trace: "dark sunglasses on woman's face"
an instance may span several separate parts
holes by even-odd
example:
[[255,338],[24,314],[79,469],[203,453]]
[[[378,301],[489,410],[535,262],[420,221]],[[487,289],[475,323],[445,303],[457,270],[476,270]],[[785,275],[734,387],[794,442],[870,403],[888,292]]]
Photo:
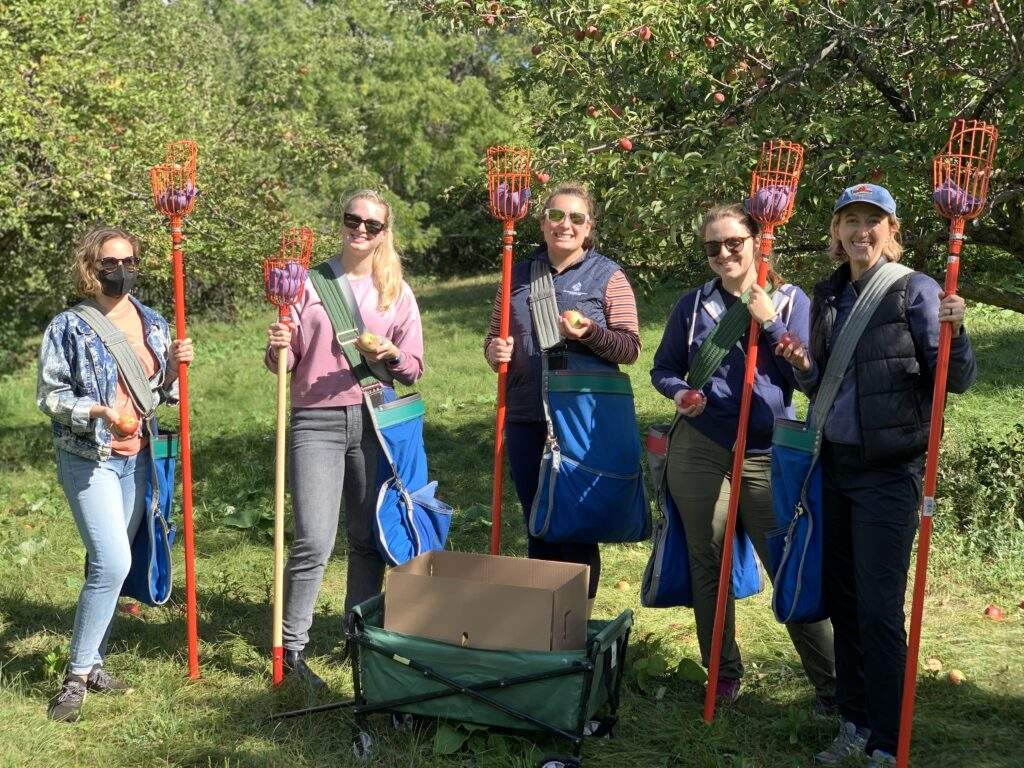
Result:
[[705,252],[708,258],[714,258],[719,254],[723,244],[731,254],[736,254],[742,249],[743,245],[751,236],[743,237],[732,237],[721,241],[715,240],[704,241]]
[[386,229],[386,224],[374,219],[364,219],[352,213],[344,213],[343,218],[344,227],[357,231],[360,225],[364,225],[367,233],[371,236],[375,236]]
[[552,223],[559,223],[563,221],[567,215],[571,223],[576,226],[581,226],[587,223],[590,219],[589,214],[576,211],[567,211],[557,208],[545,208],[544,215],[547,220]]
[[141,260],[137,256],[133,256],[123,259],[118,259],[110,257],[104,258],[99,261],[99,270],[105,273],[110,273],[117,269],[119,265],[124,265],[125,269],[131,272],[137,271]]

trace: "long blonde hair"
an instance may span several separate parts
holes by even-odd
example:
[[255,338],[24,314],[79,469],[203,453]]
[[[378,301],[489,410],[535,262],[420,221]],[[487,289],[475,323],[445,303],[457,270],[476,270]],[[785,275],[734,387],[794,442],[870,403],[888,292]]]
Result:
[[358,200],[367,200],[381,206],[385,211],[385,226],[380,242],[371,255],[371,270],[373,282],[378,294],[378,311],[385,312],[399,297],[403,278],[400,256],[394,244],[393,221],[392,208],[385,198],[376,190],[364,189],[355,192],[346,199],[343,208],[344,213],[348,213],[352,203]]
[[124,239],[132,245],[133,256],[138,257],[140,249],[139,241],[134,235],[120,228],[100,224],[84,232],[76,241],[73,253],[73,276],[75,292],[80,296],[87,298],[92,297],[101,289],[97,275],[102,247],[107,241],[114,239]]
[[[899,262],[904,251],[901,240],[901,222],[897,216],[886,213],[889,222],[892,235],[889,241],[882,246],[882,253],[890,262]],[[830,242],[828,248],[828,252],[835,261],[842,262],[849,260],[845,251],[838,235],[838,226],[841,210],[833,215],[830,225]]]

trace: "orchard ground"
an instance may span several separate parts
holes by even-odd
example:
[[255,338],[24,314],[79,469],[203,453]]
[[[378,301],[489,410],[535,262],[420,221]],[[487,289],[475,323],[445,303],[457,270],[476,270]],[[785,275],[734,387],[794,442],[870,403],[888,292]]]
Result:
[[[69,726],[47,722],[44,710],[64,667],[84,554],[56,479],[48,427],[34,405],[35,370],[32,365],[0,380],[0,533],[0,766],[352,766],[350,717],[340,711],[271,725],[264,718],[273,712],[350,695],[350,665],[339,662],[345,559],[342,545],[328,568],[310,646],[311,663],[330,682],[331,695],[313,699],[301,688],[269,689],[269,594],[273,566],[268,528],[273,492],[274,379],[261,362],[269,310],[233,324],[195,323],[197,361],[191,373],[202,679],[190,683],[185,674],[181,547],[176,548],[176,591],[170,608],[144,608],[140,616],[119,618],[108,668],[137,687],[125,698],[88,697],[83,722]],[[767,594],[739,603],[737,631],[747,667],[744,695],[735,706],[723,708],[710,728],[701,722],[702,689],[688,679],[698,653],[691,611],[640,609],[638,587],[649,544],[603,547],[604,568],[595,614],[606,617],[632,607],[637,619],[617,738],[586,743],[585,766],[780,768],[810,765],[812,753],[830,740],[837,723],[810,716],[811,694],[784,631],[771,617]],[[1024,716],[1024,546],[1018,532],[985,549],[984,532],[960,533],[940,518],[969,519],[986,511],[956,509],[957,498],[943,503],[931,561],[921,657],[939,659],[941,671],[921,671],[913,754],[916,766],[1019,767]],[[428,360],[421,388],[427,403],[426,441],[434,475],[457,510],[450,547],[476,552],[487,551],[495,380],[482,359],[481,343],[497,278],[492,277],[415,284],[423,312]],[[1024,316],[973,304],[967,319],[978,352],[980,379],[969,394],[950,397],[943,457],[951,467],[975,446],[1002,440],[1021,417]],[[428,724],[409,732],[393,732],[387,718],[377,718],[377,765],[421,767],[460,766],[531,767],[543,753],[564,751],[564,744]],[[631,370],[641,428],[670,419],[670,405],[649,387],[647,372],[677,290],[668,287],[640,302],[645,350]],[[503,553],[523,556],[526,547],[520,511],[511,494],[505,495]],[[983,614],[989,602],[1005,610],[1005,620],[993,621]],[[958,686],[947,681],[954,668],[967,678]]]

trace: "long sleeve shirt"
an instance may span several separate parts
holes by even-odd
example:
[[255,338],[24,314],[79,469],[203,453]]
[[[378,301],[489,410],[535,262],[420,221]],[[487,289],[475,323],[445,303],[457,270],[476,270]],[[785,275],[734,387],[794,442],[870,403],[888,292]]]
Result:
[[[639,356],[641,345],[635,295],[624,273],[620,269],[609,280],[604,292],[604,311],[607,321],[607,327],[603,328],[595,324],[579,341],[585,345],[596,355],[614,364],[633,364]],[[484,342],[485,351],[492,339],[499,336],[502,293],[499,286],[492,308],[488,333]]]
[[[937,362],[940,325],[938,317],[941,286],[927,274],[916,272],[911,275],[907,285],[906,302],[906,318],[915,347],[930,376],[934,375]],[[824,427],[824,438],[831,442],[859,446],[862,442],[859,415],[856,377],[852,363],[846,372]],[[964,393],[975,379],[977,371],[975,358],[966,329],[962,326],[958,335],[952,339],[948,372],[947,389],[955,393]],[[856,281],[847,282],[839,298],[831,340],[835,340],[848,319],[859,293],[885,261],[881,259]],[[814,360],[808,372],[797,372],[797,383],[802,391],[812,394],[816,391],[824,371]]]
[[[747,453],[765,453],[770,450],[775,418],[794,418],[792,398],[796,383],[792,366],[773,352],[788,329],[806,343],[809,327],[809,299],[800,289],[790,285],[784,285],[778,290],[777,317],[759,333],[758,352],[748,430]],[[711,334],[730,303],[725,297],[717,278],[684,295],[676,304],[669,318],[650,373],[652,385],[667,398],[674,399],[679,391],[690,388],[686,377],[701,345]],[[736,438],[745,367],[748,331],[729,351],[722,363],[702,390],[706,398],[705,411],[688,420],[697,430],[723,447],[732,450]]]
[[[331,321],[310,279],[307,277],[302,298],[290,308],[289,317],[292,328],[291,344],[287,351],[287,369],[291,374],[291,403],[295,408],[317,408],[347,406],[362,403],[362,394],[358,382],[335,336]],[[390,378],[406,385],[412,385],[423,373],[423,341],[419,309],[411,288],[403,281],[398,298],[383,312],[378,309],[379,296],[371,276],[348,277],[366,331],[391,340],[401,353],[397,362],[386,366]],[[265,362],[270,371],[277,371],[277,351],[268,345]]]

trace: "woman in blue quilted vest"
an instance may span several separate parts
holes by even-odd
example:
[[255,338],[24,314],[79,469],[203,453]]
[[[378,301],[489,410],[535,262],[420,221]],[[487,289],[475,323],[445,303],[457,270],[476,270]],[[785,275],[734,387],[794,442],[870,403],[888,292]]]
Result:
[[[150,470],[149,447],[140,430],[140,414],[131,399],[113,357],[94,330],[77,314],[69,310],[57,314],[45,331],[39,355],[37,404],[51,420],[58,475],[88,557],[88,573],[77,604],[67,675],[57,696],[49,702],[48,717],[68,723],[77,720],[87,692],[123,693],[131,689],[102,667],[119,593],[131,565],[131,543],[144,515],[144,495]],[[139,273],[139,243],[133,235],[114,227],[97,227],[83,235],[74,252],[74,286],[79,296],[93,299],[109,321],[126,336],[151,384],[154,402],[176,403],[178,364],[194,359],[191,339],[171,341],[165,319],[130,295]]]
[[[740,204],[711,209],[705,216],[699,231],[701,245],[714,278],[683,295],[671,313],[650,374],[654,388],[673,401],[681,417],[671,436],[667,460],[667,485],[685,529],[698,639],[705,668],[709,665],[725,522],[729,505],[731,474],[745,367],[748,330],[732,345],[711,377],[698,391],[691,388],[692,371],[698,352],[729,308],[745,301],[749,314],[743,326],[749,329],[749,315],[762,324],[749,419],[738,519],[763,563],[768,563],[767,533],[776,527],[771,495],[771,439],[776,418],[794,418],[792,398],[796,385],[792,368],[774,354],[787,332],[807,338],[809,299],[798,287],[786,283],[773,271],[768,275],[775,292],[770,296],[756,284],[759,225]],[[792,623],[785,625],[816,693],[815,709],[825,714],[833,710],[835,677],[830,625],[825,621],[808,624]],[[733,702],[740,696],[743,667],[734,632],[734,609],[731,595],[727,603],[718,679],[714,682],[718,701]]]
[[[842,721],[838,736],[815,758],[819,764],[837,765],[854,753],[867,753],[872,768],[895,764],[906,647],[904,603],[911,552],[922,498],[922,475],[930,425],[933,380],[941,322],[950,322],[953,332],[947,390],[964,393],[976,376],[975,358],[963,323],[966,305],[960,296],[946,296],[939,285],[926,274],[909,271],[890,286],[867,324],[824,424],[822,445],[825,603],[834,627],[837,670],[837,702]],[[885,188],[863,183],[846,189],[836,202],[830,229],[830,253],[840,266],[813,290],[810,345],[791,345],[782,352],[793,365],[801,388],[814,399],[828,362],[830,350],[860,294],[884,263],[899,261],[902,254],[895,200]]]
[[[570,367],[596,367],[612,369],[635,362],[641,350],[635,297],[623,270],[613,261],[597,252],[594,243],[594,206],[588,190],[578,184],[566,184],[557,188],[540,207],[540,227],[545,243],[526,260],[514,265],[512,276],[510,337],[499,338],[501,295],[500,287],[494,302],[489,331],[484,342],[485,359],[494,371],[501,362],[508,362],[506,446],[512,478],[525,515],[527,519],[538,487],[539,473],[547,435],[541,388],[541,355],[528,304],[532,262],[539,259],[549,267],[560,314],[559,327]],[[600,559],[598,543],[550,542],[529,535],[528,553],[531,558],[586,564],[590,567],[589,598],[595,598],[600,576]],[[580,315],[570,320],[563,315],[573,309]]]

